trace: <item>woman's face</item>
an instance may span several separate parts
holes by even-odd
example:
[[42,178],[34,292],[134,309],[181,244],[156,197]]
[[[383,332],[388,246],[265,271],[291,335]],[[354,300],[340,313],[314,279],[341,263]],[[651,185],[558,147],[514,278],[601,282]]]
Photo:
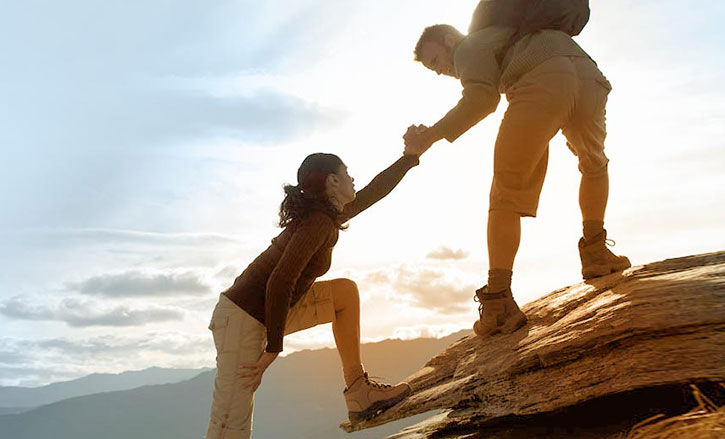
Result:
[[342,163],[335,174],[338,184],[335,185],[334,190],[334,194],[341,203],[346,204],[354,200],[355,198],[354,178],[349,175],[346,166]]

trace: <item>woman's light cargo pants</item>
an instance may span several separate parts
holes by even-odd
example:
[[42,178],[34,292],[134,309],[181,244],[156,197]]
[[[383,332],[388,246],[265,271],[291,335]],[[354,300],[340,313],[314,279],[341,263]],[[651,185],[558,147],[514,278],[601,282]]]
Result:
[[[236,305],[225,294],[220,294],[219,301],[214,310],[209,328],[212,331],[217,354],[216,359],[217,370],[214,385],[213,398],[208,429],[206,439],[251,439],[254,396],[252,391],[244,387],[242,381],[236,376],[240,363],[254,363],[258,361],[266,346],[266,327]],[[314,283],[311,288],[289,312],[285,332],[287,334],[333,321],[335,314],[331,288],[328,281]]]

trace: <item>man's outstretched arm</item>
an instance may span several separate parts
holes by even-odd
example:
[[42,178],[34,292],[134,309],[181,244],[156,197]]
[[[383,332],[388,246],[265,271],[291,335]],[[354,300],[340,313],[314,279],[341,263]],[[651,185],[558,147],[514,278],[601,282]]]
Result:
[[426,151],[432,144],[444,138],[450,142],[454,141],[469,129],[495,110],[500,100],[500,95],[497,89],[491,84],[487,83],[463,80],[463,95],[456,106],[452,109],[432,127],[419,126],[415,129],[409,128],[404,136],[406,147],[406,153],[419,155]]
[[442,135],[442,138],[452,142],[491,113],[495,111],[500,101],[500,95],[496,87],[490,83],[469,81],[463,80],[463,87],[462,96],[457,105],[452,109],[432,127]]

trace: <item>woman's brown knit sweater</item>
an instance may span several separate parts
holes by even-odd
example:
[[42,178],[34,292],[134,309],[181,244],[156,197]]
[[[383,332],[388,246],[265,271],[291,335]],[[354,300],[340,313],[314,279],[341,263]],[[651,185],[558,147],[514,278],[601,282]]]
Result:
[[[338,239],[338,229],[336,221],[323,211],[313,211],[303,219],[287,226],[279,235],[272,240],[271,245],[254,260],[224,293],[235,303],[267,327],[267,352],[281,352],[283,348],[283,338],[288,310],[309,290],[316,278],[326,273],[330,269],[332,250]],[[344,223],[387,195],[402,179],[409,169],[418,164],[418,156],[403,156],[389,167],[377,175],[366,187],[357,192],[355,200],[345,205],[338,221]]]

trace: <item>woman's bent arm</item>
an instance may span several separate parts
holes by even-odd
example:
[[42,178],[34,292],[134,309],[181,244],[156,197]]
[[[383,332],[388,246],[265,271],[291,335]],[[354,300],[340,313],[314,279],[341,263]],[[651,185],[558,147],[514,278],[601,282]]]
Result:
[[322,212],[312,212],[297,226],[280,259],[269,277],[266,288],[265,305],[265,322],[267,330],[267,352],[281,352],[283,347],[283,338],[290,299],[291,295],[302,272],[312,257],[329,239],[331,233],[335,228],[335,223],[328,215]]

